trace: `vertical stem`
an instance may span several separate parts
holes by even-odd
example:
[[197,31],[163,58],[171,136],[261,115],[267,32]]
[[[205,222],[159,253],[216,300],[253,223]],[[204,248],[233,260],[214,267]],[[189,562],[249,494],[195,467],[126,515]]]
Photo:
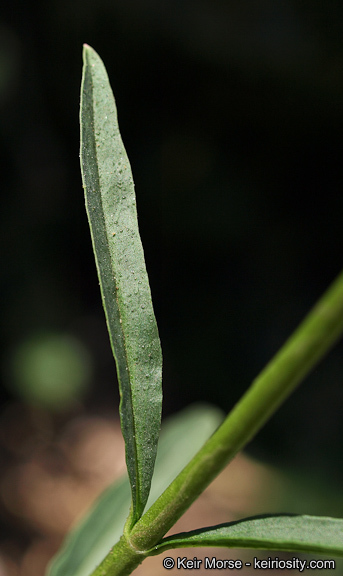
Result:
[[132,548],[128,542],[124,534],[119,541],[110,551],[98,567],[94,571],[91,576],[127,576],[131,574],[144,559],[147,556],[138,552]]

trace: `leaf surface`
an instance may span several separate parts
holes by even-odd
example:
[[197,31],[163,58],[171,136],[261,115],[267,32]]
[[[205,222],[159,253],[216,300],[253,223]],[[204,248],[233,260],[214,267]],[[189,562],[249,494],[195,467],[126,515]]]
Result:
[[[69,533],[61,550],[55,557],[48,572],[48,576],[88,576],[95,567],[104,557],[121,536],[130,504],[130,488],[129,481],[126,477],[115,483],[105,491],[82,522]],[[163,424],[157,453],[156,468],[152,484],[149,504],[153,502],[181,470],[218,426],[223,419],[223,415],[217,408],[206,406],[193,406],[170,418]]]
[[126,447],[126,459],[132,494],[133,509],[132,524],[136,522],[142,514],[149,494],[155,459],[160,426],[162,399],[162,355],[158,331],[153,309],[149,284],[138,227],[134,186],[130,165],[119,131],[115,102],[103,62],[91,47],[84,45],[83,58],[84,62],[81,92],[80,120],[81,134],[80,158],[86,206],[107,324],[116,364],[121,397],[120,408],[121,425]]
[[332,554],[343,557],[343,519],[301,515],[277,515],[252,518],[178,534],[165,538],[154,550],[154,554],[159,554],[164,551],[175,548],[194,547],[213,547],[244,548],[299,552],[310,552]]

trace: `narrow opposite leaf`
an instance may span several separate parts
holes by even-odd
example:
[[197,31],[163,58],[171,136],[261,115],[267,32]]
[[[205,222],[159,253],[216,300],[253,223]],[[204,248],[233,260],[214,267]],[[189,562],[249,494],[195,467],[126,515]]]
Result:
[[297,552],[310,552],[332,554],[343,557],[343,519],[302,515],[278,515],[276,516],[256,517],[184,533],[176,534],[166,538],[149,553],[158,554],[173,548],[194,547],[205,547],[210,546],[219,547],[261,549]]
[[80,158],[85,198],[102,297],[111,343],[116,363],[121,397],[120,408],[121,423],[126,449],[126,459],[131,486],[133,506],[131,524],[135,523],[142,514],[149,494],[156,453],[160,425],[162,398],[161,384],[162,374],[162,355],[157,326],[152,306],[150,289],[138,227],[134,186],[130,165],[119,131],[115,102],[104,65],[97,53],[89,45],[84,45],[80,116],[81,137]]

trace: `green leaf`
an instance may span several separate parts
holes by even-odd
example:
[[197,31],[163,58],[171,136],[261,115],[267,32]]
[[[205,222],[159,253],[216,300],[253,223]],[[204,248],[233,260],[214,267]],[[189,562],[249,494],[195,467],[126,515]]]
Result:
[[115,103],[105,68],[100,58],[91,47],[84,45],[83,57],[84,61],[81,91],[80,123],[81,127],[81,167],[86,205],[102,296],[110,339],[116,363],[121,397],[120,410],[121,423],[126,449],[126,459],[131,486],[133,507],[131,520],[133,525],[142,514],[148,498],[155,459],[160,425],[162,398],[162,355],[157,326],[152,306],[150,289],[138,227],[134,186],[130,165],[119,131]]
[[216,526],[178,534],[166,538],[154,548],[153,554],[158,554],[170,549],[188,547],[205,547],[209,546],[219,547],[259,549],[298,552],[310,552],[332,554],[343,557],[343,519],[300,515],[277,515],[251,518]]
[[[68,535],[62,548],[51,564],[47,576],[88,576],[122,534],[130,503],[130,490],[129,479],[125,477],[111,486],[99,499],[83,521]],[[155,471],[150,494],[149,503],[153,503],[174,478],[194,455],[206,440],[214,431],[222,421],[223,415],[218,409],[207,406],[192,406],[163,423],[157,455]]]
[[108,552],[111,547],[121,536],[130,505],[131,495],[129,479],[125,476],[107,489],[81,523],[69,533],[61,549],[53,559],[46,576],[88,576],[94,568]]

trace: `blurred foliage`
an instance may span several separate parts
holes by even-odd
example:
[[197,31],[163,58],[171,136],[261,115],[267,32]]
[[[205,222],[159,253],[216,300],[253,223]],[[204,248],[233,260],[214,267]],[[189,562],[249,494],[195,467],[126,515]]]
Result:
[[[89,350],[94,360],[93,392],[85,403],[92,407],[116,402],[115,377],[85,213],[78,158],[78,113],[82,42],[90,43],[104,59],[117,101],[121,130],[135,176],[140,227],[164,353],[165,414],[196,400],[208,400],[228,410],[340,270],[343,239],[342,216],[343,211],[341,146],[343,74],[342,4],[337,1],[228,2],[223,0],[161,0],[31,1],[18,0],[2,6],[0,26],[0,57],[1,267],[2,319],[0,335],[4,365],[21,343],[39,332],[71,334]],[[325,469],[330,473],[343,475],[342,462],[337,456],[343,433],[343,353],[341,343],[251,445],[254,453],[275,462],[287,460],[310,471]],[[3,386],[2,401],[12,398]]]
[[9,378],[15,391],[25,402],[52,410],[66,410],[78,400],[82,400],[86,392],[90,378],[91,366],[89,356],[86,351],[77,340],[67,336],[55,335],[40,335],[22,343],[14,352],[10,362]]

